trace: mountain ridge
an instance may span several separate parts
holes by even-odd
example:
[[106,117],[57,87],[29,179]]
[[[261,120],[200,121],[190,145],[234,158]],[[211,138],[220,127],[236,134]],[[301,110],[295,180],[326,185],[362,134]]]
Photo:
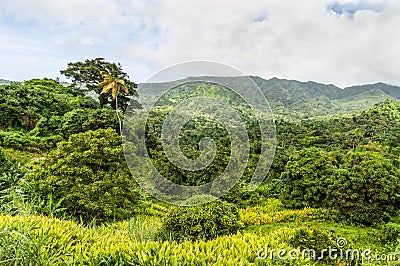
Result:
[[312,81],[302,81],[274,78],[268,79],[264,79],[258,76],[218,77],[202,76],[204,77],[188,77],[184,79],[174,81],[155,83],[146,83],[146,93],[156,95],[158,91],[166,86],[170,87],[187,82],[192,82],[199,78],[208,80],[216,83],[224,81],[224,84],[244,84],[243,79],[251,78],[264,94],[269,101],[272,111],[276,118],[283,118],[291,120],[307,119],[338,115],[350,114],[365,110],[380,102],[387,100],[400,100],[400,87],[379,82],[372,84],[357,85],[344,88],[340,88],[332,84],[324,84]]

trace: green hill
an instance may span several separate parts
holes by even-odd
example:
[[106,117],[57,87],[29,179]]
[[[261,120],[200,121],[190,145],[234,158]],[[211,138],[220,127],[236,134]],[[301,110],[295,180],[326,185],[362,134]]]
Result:
[[[374,105],[387,99],[396,100],[400,100],[400,87],[388,85],[383,83],[370,84],[359,86],[355,86],[342,89],[333,85],[327,85],[310,81],[306,82],[274,78],[268,80],[258,77],[251,76],[251,78],[263,92],[268,100],[275,117],[278,119],[284,118],[290,120],[308,119],[322,117],[356,113],[370,108]],[[168,86],[171,87],[176,84],[193,81],[196,78],[190,77],[182,80],[171,82],[146,84],[146,93],[147,97],[154,95]],[[247,77],[207,77],[210,81],[218,83],[241,85]]]
[[12,81],[3,79],[0,79],[0,84],[11,84]]

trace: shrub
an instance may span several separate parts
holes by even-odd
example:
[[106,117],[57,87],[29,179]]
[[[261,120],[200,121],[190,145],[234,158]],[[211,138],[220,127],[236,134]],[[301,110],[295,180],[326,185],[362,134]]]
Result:
[[381,223],[389,220],[391,216],[395,214],[399,208],[400,204],[400,196],[398,192],[400,189],[400,172],[398,168],[394,166],[390,159],[380,152],[372,150],[365,150],[369,147],[358,147],[355,151],[351,152],[346,155],[346,162],[340,167],[343,168],[336,171],[334,181],[330,186],[330,196],[332,204],[342,212],[351,222],[368,225]]
[[386,224],[381,226],[379,230],[380,237],[380,241],[385,245],[393,245],[400,244],[400,224],[390,222]]
[[4,174],[3,173],[8,171],[12,164],[11,163],[6,157],[4,151],[2,147],[0,147],[0,175]]
[[62,137],[59,135],[53,135],[46,137],[41,137],[35,136],[32,132],[28,133],[11,131],[12,132],[4,132],[0,134],[0,139],[1,143],[5,147],[12,148],[15,150],[26,152],[31,152],[38,153],[43,150],[47,151],[55,147],[58,142],[62,140]]
[[325,151],[313,148],[305,149],[291,157],[282,176],[282,189],[281,199],[285,206],[292,208],[314,207],[333,208],[339,211],[347,221],[358,224],[371,225],[388,221],[399,209],[400,203],[400,196],[398,192],[400,188],[400,171],[382,150],[372,145],[358,147],[353,151],[348,152],[340,165],[335,165],[335,158]]
[[280,180],[274,179],[272,180],[267,180],[262,184],[255,190],[249,190],[246,188],[242,189],[241,193],[238,196],[237,204],[241,207],[258,206],[265,205],[268,201],[268,199],[277,198],[279,197],[278,190],[278,185],[280,185]]
[[[322,250],[335,246],[335,242],[331,234],[322,228],[314,227],[313,228],[307,227],[298,228],[294,233],[293,237],[289,239],[289,244],[295,248],[302,250],[311,250],[315,251],[314,259],[318,259],[322,254]],[[327,260],[327,254],[325,252],[326,258]],[[324,258],[319,258],[322,259]]]
[[91,110],[87,119],[83,124],[82,126],[84,131],[110,128],[117,130],[118,126],[118,120],[116,115],[115,110],[110,109],[106,108],[102,108],[102,109]]
[[[56,81],[48,79],[36,80],[27,81],[23,84],[19,83],[14,83],[7,85],[0,85],[0,128],[5,129],[15,128],[19,129],[30,130],[34,128],[42,116],[49,119],[53,116],[61,116],[77,107],[77,103],[73,103],[76,98],[76,91],[62,85]],[[96,107],[96,104],[88,97],[81,96],[81,107],[91,106]]]
[[170,239],[178,241],[187,240],[195,241],[196,240],[209,240],[222,235],[234,234],[240,229],[240,221],[238,209],[232,204],[221,201],[216,201],[207,204],[188,207],[179,207],[173,208],[163,221],[161,232],[159,237],[163,239]]
[[78,108],[66,113],[62,116],[53,116],[48,119],[44,117],[41,118],[34,129],[30,131],[30,135],[45,137],[51,137],[55,134],[61,135],[67,139],[73,134],[81,133],[89,130],[93,130],[110,128],[117,129],[118,121],[114,110],[105,108],[99,109]]
[[305,208],[301,210],[282,210],[276,209],[266,206],[259,206],[257,207],[252,207],[240,210],[240,214],[241,220],[244,225],[263,225],[275,223],[307,221],[315,220],[320,221],[331,221],[335,219],[336,213],[331,210],[320,208],[316,209],[314,208]]
[[82,219],[87,222],[94,218],[99,221],[114,219],[118,220],[130,217],[134,212],[135,206],[139,199],[135,184],[124,159],[123,151],[120,138],[113,129],[101,129],[96,131],[90,131],[70,136],[68,141],[61,142],[56,149],[49,153],[48,157],[26,177],[33,182],[36,197],[46,201],[50,193],[54,202],[61,202],[59,207],[65,209],[66,214]]
[[77,134],[83,132],[83,124],[88,118],[90,110],[88,109],[75,109],[65,114],[62,118],[62,123],[57,130],[59,130],[62,135],[66,138],[68,138],[73,134]]
[[328,155],[329,154],[320,149],[312,148],[307,148],[291,156],[286,166],[286,170],[281,175],[283,187],[280,197],[285,206],[300,209],[306,207],[326,207],[327,192],[328,185],[331,183],[332,176],[334,172],[334,168]]
[[3,140],[3,145],[6,147],[10,147],[16,149],[22,149],[23,147],[30,146],[32,145],[31,140],[26,137],[23,133],[15,132],[7,132],[4,137]]

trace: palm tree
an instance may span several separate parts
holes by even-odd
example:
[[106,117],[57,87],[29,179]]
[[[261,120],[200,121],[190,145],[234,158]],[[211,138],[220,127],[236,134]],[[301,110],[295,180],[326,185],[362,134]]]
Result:
[[99,87],[103,87],[101,94],[106,93],[111,89],[112,94],[112,98],[115,99],[116,109],[116,113],[118,118],[120,131],[120,135],[122,136],[122,123],[119,115],[118,108],[118,96],[117,98],[118,92],[122,89],[124,89],[125,93],[129,94],[129,91],[126,85],[124,80],[117,77],[112,76],[108,73],[103,71],[101,73],[103,80],[102,82],[98,84]]

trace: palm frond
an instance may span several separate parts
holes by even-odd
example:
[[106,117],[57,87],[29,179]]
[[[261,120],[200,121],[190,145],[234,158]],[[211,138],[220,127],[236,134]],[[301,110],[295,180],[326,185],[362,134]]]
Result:
[[114,87],[114,82],[112,82],[103,87],[103,89],[101,93],[101,94],[106,93],[111,89]]
[[114,100],[117,96],[119,90],[120,92],[120,89],[124,89],[125,93],[129,94],[129,91],[126,85],[124,80],[119,78],[113,77],[106,72],[102,71],[101,73],[103,80],[103,81],[98,84],[99,87],[103,87],[103,89],[101,92],[101,94],[107,93],[111,88],[112,93],[112,97]]

